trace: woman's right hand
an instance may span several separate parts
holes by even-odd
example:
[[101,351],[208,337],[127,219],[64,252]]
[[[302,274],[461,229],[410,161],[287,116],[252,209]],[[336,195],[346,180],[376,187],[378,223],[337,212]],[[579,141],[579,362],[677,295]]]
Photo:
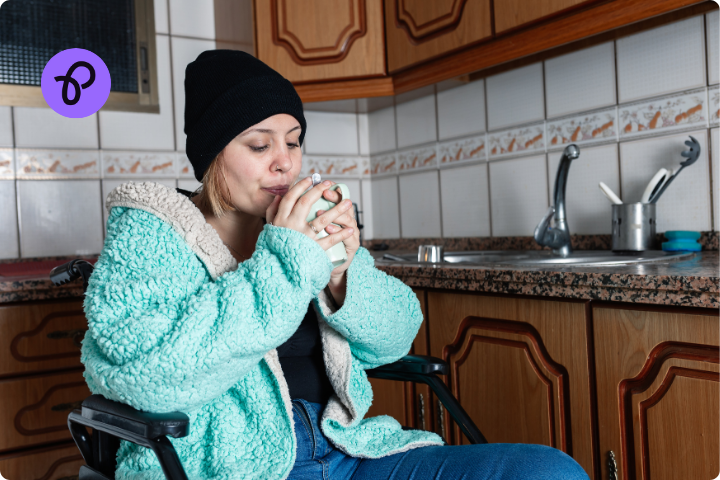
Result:
[[303,194],[312,184],[312,177],[307,177],[294,185],[283,197],[277,196],[266,212],[266,221],[276,226],[288,228],[304,234],[318,243],[324,251],[352,236],[354,228],[344,228],[323,238],[316,239],[317,233],[322,231],[334,220],[352,208],[351,200],[344,200],[331,209],[327,211],[313,221],[314,230],[307,221],[311,206],[324,195],[322,194],[334,184],[330,181],[324,181],[312,188],[304,196]]

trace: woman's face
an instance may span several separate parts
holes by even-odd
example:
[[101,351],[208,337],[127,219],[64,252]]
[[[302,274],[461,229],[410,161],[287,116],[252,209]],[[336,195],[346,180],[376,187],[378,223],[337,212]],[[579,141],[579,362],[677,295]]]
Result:
[[287,114],[277,114],[247,129],[232,140],[225,148],[223,153],[226,178],[233,206],[240,211],[251,215],[263,217],[268,207],[273,201],[276,195],[284,196],[300,174],[302,157],[299,139],[301,132],[300,123],[293,117]]

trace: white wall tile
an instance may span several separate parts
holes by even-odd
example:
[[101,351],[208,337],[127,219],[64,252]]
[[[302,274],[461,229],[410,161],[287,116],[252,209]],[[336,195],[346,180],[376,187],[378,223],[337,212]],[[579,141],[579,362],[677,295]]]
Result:
[[706,31],[708,54],[708,85],[716,84],[720,82],[720,63],[719,59],[720,53],[720,12],[716,11],[706,14]]
[[12,147],[13,143],[12,122],[11,107],[5,106],[0,106],[0,147],[6,146],[7,147]]
[[[106,200],[111,191],[120,185],[132,181],[136,183],[149,182],[155,182],[172,188],[176,188],[176,181],[171,179],[145,178],[139,178],[130,180],[126,179],[104,179],[101,186],[102,192],[102,200],[101,204],[102,210],[104,231],[106,231],[107,225],[108,212],[105,205]],[[188,190],[193,191],[195,190],[181,186],[179,187]],[[190,182],[187,180],[181,180],[181,182]]]
[[698,131],[621,143],[620,148],[621,170],[622,200],[626,203],[638,202],[652,176],[661,168],[677,170],[685,159],[679,154],[687,148],[684,144],[690,134],[701,143],[701,154],[695,164],[684,169],[662,195],[657,203],[657,231],[680,230],[706,231],[711,229],[709,161],[707,151],[708,130],[704,129]]
[[544,119],[544,93],[542,67],[542,63],[537,63],[486,78],[487,94],[488,130],[494,130],[510,126],[518,125]]
[[490,181],[492,224],[492,236],[530,236],[548,208],[547,171],[546,173],[545,155],[505,160],[490,163]]
[[[566,212],[569,229],[571,234],[612,234],[611,226],[612,216],[611,205],[597,185],[601,181],[606,184],[615,192],[620,195],[618,152],[617,144],[613,143],[608,145],[580,148],[580,156],[571,162],[566,188]],[[549,166],[549,190],[551,201],[554,190],[557,172],[562,152],[557,151],[548,154]]]
[[442,207],[443,237],[481,237],[490,236],[490,226],[487,163],[445,169],[440,172]]
[[188,191],[193,192],[197,190],[202,184],[194,179],[177,179],[177,187]]
[[372,211],[372,222],[373,238],[400,238],[400,224],[398,194],[397,177],[393,177],[373,179],[371,185]]
[[203,51],[215,49],[215,41],[190,39],[171,37],[172,59],[172,72],[176,136],[176,150],[185,151],[186,136],[184,130],[185,88],[184,90],[185,70],[187,65],[196,59]]
[[304,113],[307,123],[307,133],[304,140],[305,150],[308,154],[314,154],[341,155],[345,154],[358,155],[358,138],[357,115],[353,113],[343,113],[308,111]]
[[343,184],[347,186],[350,192],[350,198],[352,202],[358,204],[359,210],[363,210],[363,207],[361,191],[361,183],[359,179],[352,179],[336,177],[323,177],[323,180],[330,180],[340,184]]
[[395,107],[391,106],[368,114],[369,128],[369,142],[370,154],[374,154],[393,150],[397,148],[396,140],[395,119]]
[[705,69],[705,44],[703,22],[703,16],[697,16],[617,40],[618,98],[621,103],[703,86],[706,82]]
[[370,155],[370,137],[369,114],[365,113],[361,113],[357,115],[358,126],[358,130],[359,150],[360,155]]
[[551,59],[545,62],[545,82],[547,109],[547,117],[551,118],[616,104],[616,88],[614,42],[609,42]]
[[720,149],[720,129],[715,128],[710,130],[712,143],[711,145],[712,161],[712,180],[711,178],[713,197],[713,216],[714,220],[713,223],[715,232],[720,230]]
[[84,118],[70,118],[64,117],[49,108],[14,107],[15,137],[17,147],[60,148],[81,148],[98,149],[98,139],[97,113]]
[[441,237],[439,184],[437,170],[422,173],[403,175],[399,177],[400,189],[400,205],[402,232],[402,238],[435,237]]
[[[158,86],[160,114],[110,111],[101,111],[99,114],[101,149],[175,150],[172,98],[172,90],[170,68],[170,54],[169,37],[164,35],[156,35],[157,52]],[[156,0],[156,4],[163,0]]]
[[172,35],[178,35],[208,39],[215,39],[214,0],[169,0],[170,10],[170,27]]
[[168,15],[168,0],[154,0],[153,4],[154,6],[155,25],[155,29],[156,33],[167,34],[169,33]]
[[484,80],[478,80],[462,86],[440,92],[437,95],[438,123],[439,139],[443,140],[481,132],[485,132],[485,107]]
[[403,148],[423,144],[437,140],[435,100],[435,95],[432,94],[400,104],[396,106],[397,118],[397,138],[398,148]]
[[362,212],[360,215],[360,219],[363,226],[363,240],[369,240],[374,238],[373,218],[374,219],[373,213],[372,190],[372,186],[373,180],[369,179],[361,179],[361,191],[363,206]]
[[100,180],[67,180],[47,181],[21,180],[17,182],[18,189],[21,232],[21,248],[23,258],[45,256],[84,255],[100,253],[103,243]]
[[0,181],[0,225],[3,225],[0,229],[0,259],[19,258],[18,239],[18,231],[15,184],[15,181],[9,180]]

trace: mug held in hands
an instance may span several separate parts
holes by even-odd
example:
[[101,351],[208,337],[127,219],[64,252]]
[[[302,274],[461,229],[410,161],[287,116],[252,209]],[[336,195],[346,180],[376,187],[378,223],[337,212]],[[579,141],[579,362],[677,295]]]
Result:
[[[325,251],[334,268],[335,268],[345,263],[348,259],[346,250],[343,242],[340,242]],[[322,197],[311,206],[307,221],[310,222],[316,219],[318,210],[328,211],[336,205]],[[350,198],[348,187],[344,184],[336,184],[329,188],[335,190],[339,189],[342,196],[341,200],[346,200]],[[316,237],[316,239],[324,238],[329,235],[324,228]]]

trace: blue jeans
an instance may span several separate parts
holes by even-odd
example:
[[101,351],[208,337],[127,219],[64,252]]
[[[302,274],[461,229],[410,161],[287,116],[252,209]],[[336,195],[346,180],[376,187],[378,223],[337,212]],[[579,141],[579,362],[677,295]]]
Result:
[[287,480],[324,480],[328,479],[369,480],[389,479],[396,480],[455,479],[477,480],[588,480],[586,473],[572,458],[560,451],[546,446],[526,444],[497,444],[450,446],[431,446],[419,448],[377,459],[362,459],[349,456],[334,447],[322,433],[319,424],[323,409],[322,405],[301,400],[293,400],[294,427],[297,439],[297,454],[295,464]]

